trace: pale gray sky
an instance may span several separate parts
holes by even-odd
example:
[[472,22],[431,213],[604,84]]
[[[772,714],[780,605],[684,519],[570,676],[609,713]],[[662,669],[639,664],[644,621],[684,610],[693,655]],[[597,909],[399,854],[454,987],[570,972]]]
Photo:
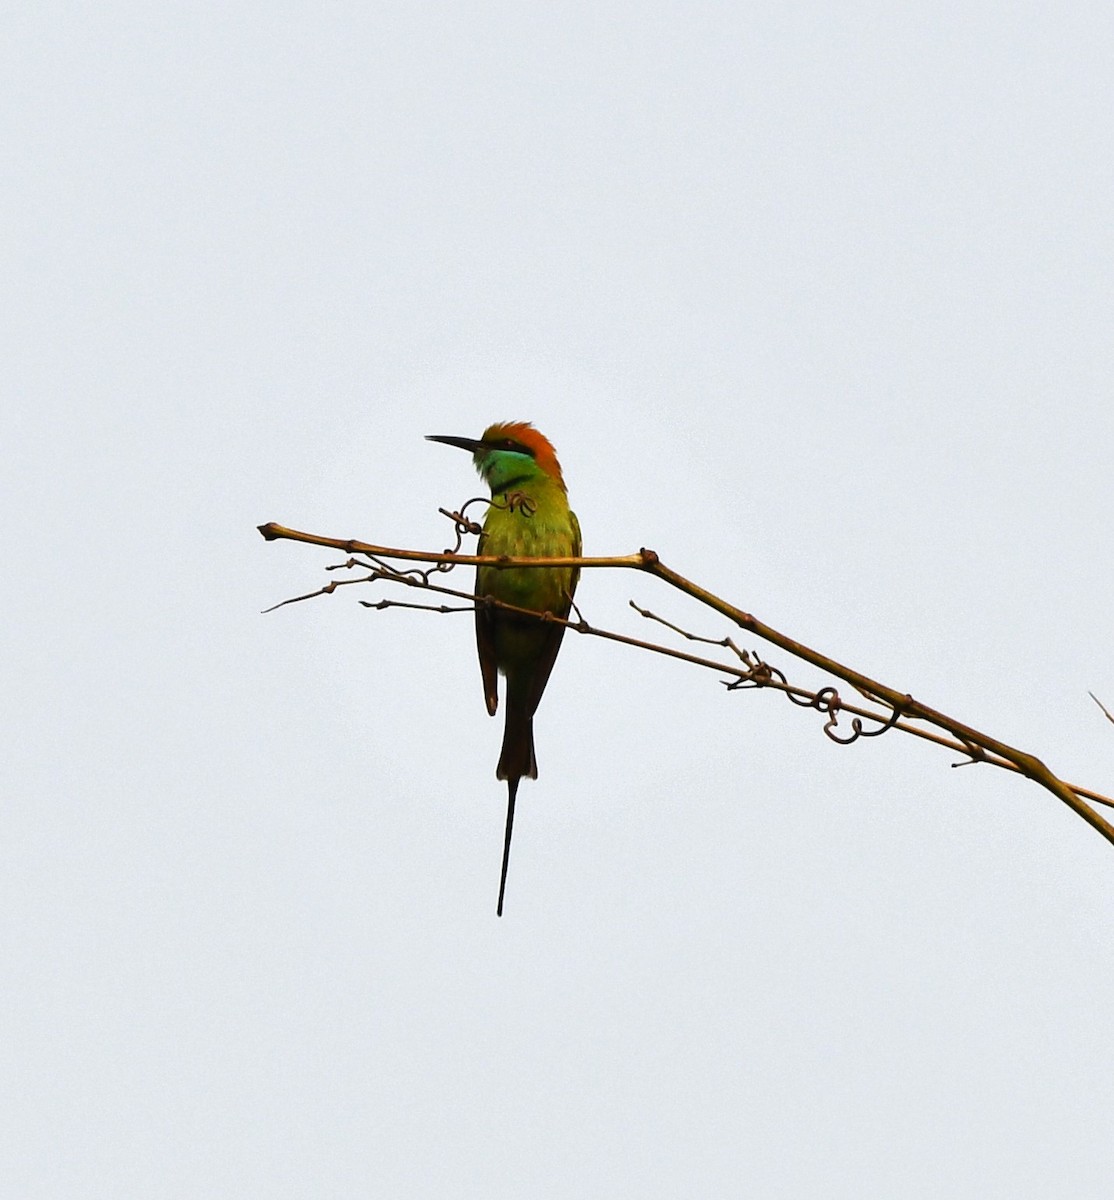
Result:
[[[1045,759],[1070,780],[1114,791],[1114,733],[1086,692],[1114,701],[1110,458],[1114,447],[1114,10],[1109,6],[718,4],[50,4],[12,10],[2,45],[4,549],[0,786],[0,1191],[18,1197],[1106,1197],[1114,1170],[1114,849],[1037,787],[895,735],[840,750],[777,695],[725,693],[713,676],[587,639],[568,638],[536,723],[540,780],[522,786],[505,919],[494,918],[505,794],[493,776],[501,727],[485,713],[469,618],[362,610],[354,590],[261,617],[262,607],[323,583],[327,552],[261,541],[253,527],[269,519],[328,534],[439,549],[449,532],[436,510],[480,491],[465,454],[422,441],[426,433],[476,435],[495,418],[530,418],[555,441],[590,553],[628,553],[641,545],[779,629]],[[578,596],[590,621],[644,635],[629,597],[713,637],[729,629],[647,578],[591,573]],[[771,653],[793,679],[825,682]]]

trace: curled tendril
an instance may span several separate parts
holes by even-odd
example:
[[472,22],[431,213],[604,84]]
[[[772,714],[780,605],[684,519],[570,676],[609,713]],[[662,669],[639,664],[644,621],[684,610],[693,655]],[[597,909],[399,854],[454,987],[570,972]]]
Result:
[[520,512],[527,517],[531,517],[535,514],[537,507],[536,501],[525,493],[517,491],[506,493],[504,500],[497,500],[493,498],[490,502],[491,507],[504,508],[511,513]]
[[862,719],[856,716],[851,719],[851,736],[841,737],[835,731],[841,706],[839,695],[834,688],[825,688],[817,696],[830,693],[827,710],[830,716],[824,727],[824,733],[833,741],[842,745],[848,745],[862,737],[878,737],[894,727],[902,714],[902,708],[898,706],[893,707],[885,722],[874,730],[864,729]]
[[[463,505],[459,514],[462,519],[470,506],[481,504],[486,506],[490,504],[490,499],[482,496],[472,498]],[[470,533],[478,534],[482,531],[482,527],[476,522],[464,519],[465,532]]]
[[[813,695],[806,695],[800,698],[791,691],[786,692],[787,698],[793,703],[802,707],[813,708],[822,713],[830,712],[833,699],[837,708],[839,707],[839,698],[835,688],[827,687]],[[785,676],[778,672],[783,682],[785,682]]]
[[[490,504],[485,497],[474,497],[469,500],[457,511],[450,511],[440,507],[438,511],[454,524],[455,544],[451,547],[445,549],[445,554],[459,554],[462,550],[464,537],[470,535],[475,536],[482,533],[482,527],[466,515],[469,508],[476,504]],[[457,564],[449,563],[439,563],[415,573],[427,584],[434,573],[448,573]]]
[[788,685],[785,675],[779,670],[759,660],[751,678],[731,686],[748,687],[760,687],[775,679],[782,685],[786,697],[797,706],[814,709],[820,713],[829,715],[822,732],[831,740],[842,745],[848,745],[862,737],[877,737],[894,727],[903,714],[902,706],[892,707],[889,716],[875,729],[865,729],[861,718],[856,716],[851,719],[851,735],[843,736],[836,732],[840,712],[843,707],[841,698],[836,688],[828,686],[811,695],[798,696]]
[[[483,533],[482,525],[466,516],[468,508],[476,504],[503,509],[510,512],[519,512],[530,518],[536,513],[536,502],[523,492],[511,492],[500,498],[472,497],[457,512],[439,508],[439,512],[454,524],[455,544],[445,549],[446,554],[458,554],[462,552],[464,536],[477,536]],[[416,582],[429,584],[432,574],[450,572],[457,563],[438,563],[426,569],[416,569],[405,574],[412,574]]]

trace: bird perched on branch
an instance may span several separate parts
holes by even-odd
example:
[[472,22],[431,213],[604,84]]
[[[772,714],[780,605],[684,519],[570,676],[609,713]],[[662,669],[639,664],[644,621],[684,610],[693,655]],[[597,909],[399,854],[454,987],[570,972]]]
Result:
[[[427,439],[471,451],[476,468],[491,489],[491,501],[477,549],[479,555],[535,557],[580,557],[581,537],[577,518],[570,509],[561,469],[550,441],[527,422],[503,422],[490,425],[479,439],[432,435]],[[555,661],[566,627],[477,602],[475,618],[477,646],[488,713],[494,716],[498,706],[497,673],[506,676],[505,729],[496,777],[508,783],[508,803],[497,913],[502,914],[517,791],[521,777],[537,778],[532,721]],[[490,597],[511,606],[567,618],[579,576],[578,567],[505,568],[478,566],[475,591],[478,597]]]

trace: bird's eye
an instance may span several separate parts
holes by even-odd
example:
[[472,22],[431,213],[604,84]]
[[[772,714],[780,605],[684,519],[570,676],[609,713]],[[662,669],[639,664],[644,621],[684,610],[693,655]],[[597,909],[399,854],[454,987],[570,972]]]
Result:
[[504,438],[499,444],[500,448],[512,452],[524,454],[533,457],[532,451],[527,447],[510,438]]

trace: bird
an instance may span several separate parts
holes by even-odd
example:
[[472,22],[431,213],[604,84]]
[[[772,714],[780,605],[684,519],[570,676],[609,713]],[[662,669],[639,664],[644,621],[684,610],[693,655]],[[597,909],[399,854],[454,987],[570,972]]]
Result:
[[[567,619],[579,577],[579,567],[502,568],[478,565],[476,577],[475,633],[488,715],[496,715],[499,701],[497,676],[505,676],[505,725],[496,778],[507,783],[508,799],[497,913],[502,916],[518,786],[522,778],[538,778],[533,736],[533,720],[564,636],[565,625],[509,612],[483,602],[488,597],[512,606]],[[426,439],[470,451],[476,468],[492,493],[477,549],[480,556],[580,557],[581,535],[578,520],[570,508],[562,472],[552,443],[528,421],[507,421],[491,424],[479,438],[431,435]]]

